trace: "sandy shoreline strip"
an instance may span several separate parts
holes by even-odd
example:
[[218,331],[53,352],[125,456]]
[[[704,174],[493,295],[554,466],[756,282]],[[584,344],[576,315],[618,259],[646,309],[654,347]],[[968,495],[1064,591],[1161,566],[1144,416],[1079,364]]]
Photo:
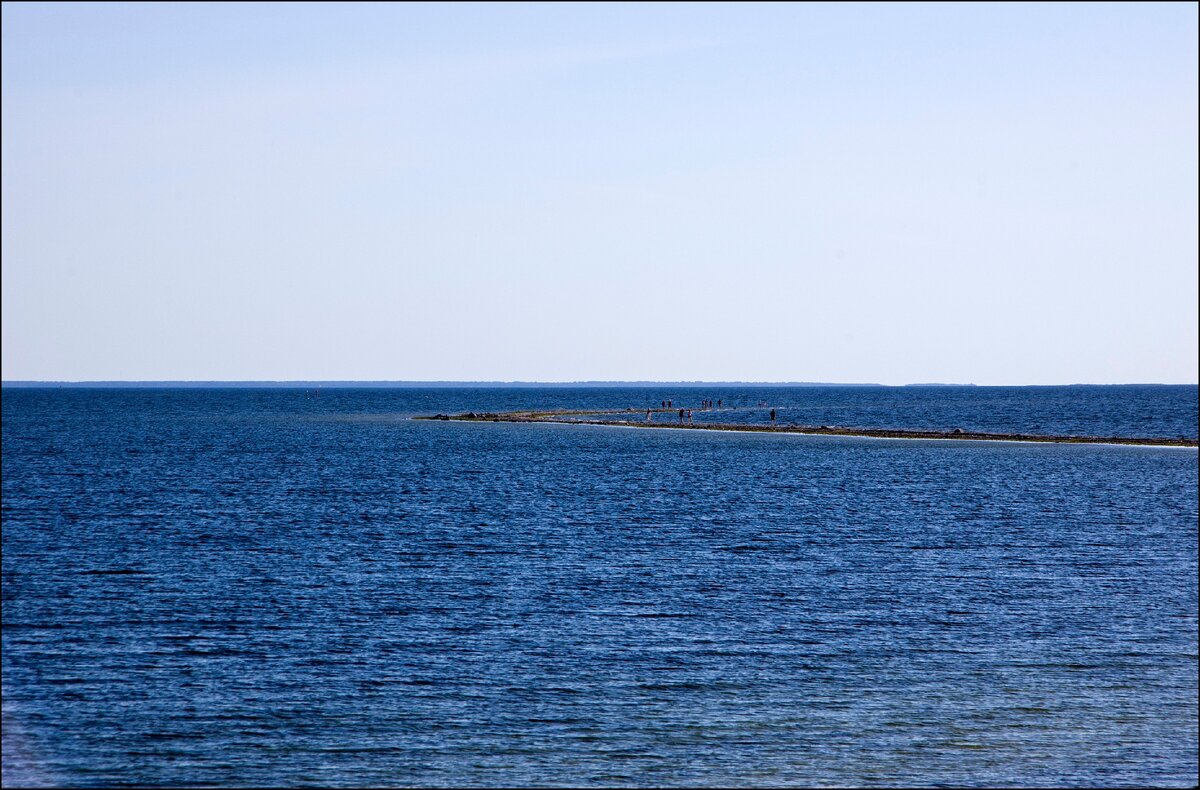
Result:
[[[921,440],[935,440],[1122,445],[1193,448],[1198,446],[1197,440],[1183,437],[1113,437],[974,432],[957,429],[950,431],[936,431],[893,429],[849,428],[840,426],[766,425],[706,422],[694,423],[657,422],[641,420],[617,420],[583,419],[583,417],[606,414],[631,416],[644,414],[645,410],[622,409],[618,410],[573,410],[543,411],[527,410],[498,413],[467,413],[452,415],[417,416],[412,419],[472,422],[546,423],[569,425],[593,425],[614,427],[809,435]],[[650,409],[654,413],[678,414],[678,409]]]

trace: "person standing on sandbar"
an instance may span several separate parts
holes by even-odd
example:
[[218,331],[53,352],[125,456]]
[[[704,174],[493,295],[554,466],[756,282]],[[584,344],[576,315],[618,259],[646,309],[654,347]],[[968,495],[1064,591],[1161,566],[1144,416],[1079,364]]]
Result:
[[775,424],[776,420],[776,411],[773,407],[770,412],[770,419],[772,424]]

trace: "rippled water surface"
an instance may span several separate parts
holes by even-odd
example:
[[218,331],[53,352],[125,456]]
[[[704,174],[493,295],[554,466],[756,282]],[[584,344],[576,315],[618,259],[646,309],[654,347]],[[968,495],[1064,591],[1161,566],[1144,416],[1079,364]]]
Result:
[[3,395],[3,725],[5,784],[765,785],[1194,786],[1197,781],[1197,453],[1195,449],[921,441],[635,430],[614,427],[417,422],[407,415],[475,409],[644,407],[664,399],[769,403],[798,422],[889,427],[1196,436],[1196,388],[1134,388],[322,390],[4,390]]

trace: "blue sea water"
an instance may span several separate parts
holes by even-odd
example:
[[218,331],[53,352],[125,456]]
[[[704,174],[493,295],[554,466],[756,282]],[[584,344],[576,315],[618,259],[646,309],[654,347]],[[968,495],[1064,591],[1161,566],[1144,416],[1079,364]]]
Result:
[[747,407],[766,401],[794,422],[885,427],[1196,437],[1198,391],[1193,387],[1012,388],[713,388],[325,390],[3,390],[3,783],[60,785],[743,786],[1194,786],[1197,782],[1197,456],[1196,449],[867,439],[844,437],[630,430],[618,427],[409,421],[411,414],[532,408],[618,408],[715,398]]

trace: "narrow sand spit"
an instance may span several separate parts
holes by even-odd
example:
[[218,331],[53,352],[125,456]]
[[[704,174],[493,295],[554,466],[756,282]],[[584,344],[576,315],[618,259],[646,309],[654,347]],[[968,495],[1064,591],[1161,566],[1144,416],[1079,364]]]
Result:
[[[594,419],[602,415],[627,415],[631,417],[647,414],[645,409],[600,410],[560,410],[544,411],[526,410],[497,413],[467,413],[452,415],[419,416],[413,419],[475,422],[546,423],[641,428],[842,436],[900,439],[991,441],[1049,443],[1136,445],[1167,447],[1198,447],[1198,440],[1182,437],[1131,437],[1023,434],[1019,433],[988,433],[962,430],[942,431],[860,428],[855,427],[727,423],[711,422],[674,422],[669,419],[659,422],[644,419]],[[650,414],[678,414],[678,409],[651,408]]]

